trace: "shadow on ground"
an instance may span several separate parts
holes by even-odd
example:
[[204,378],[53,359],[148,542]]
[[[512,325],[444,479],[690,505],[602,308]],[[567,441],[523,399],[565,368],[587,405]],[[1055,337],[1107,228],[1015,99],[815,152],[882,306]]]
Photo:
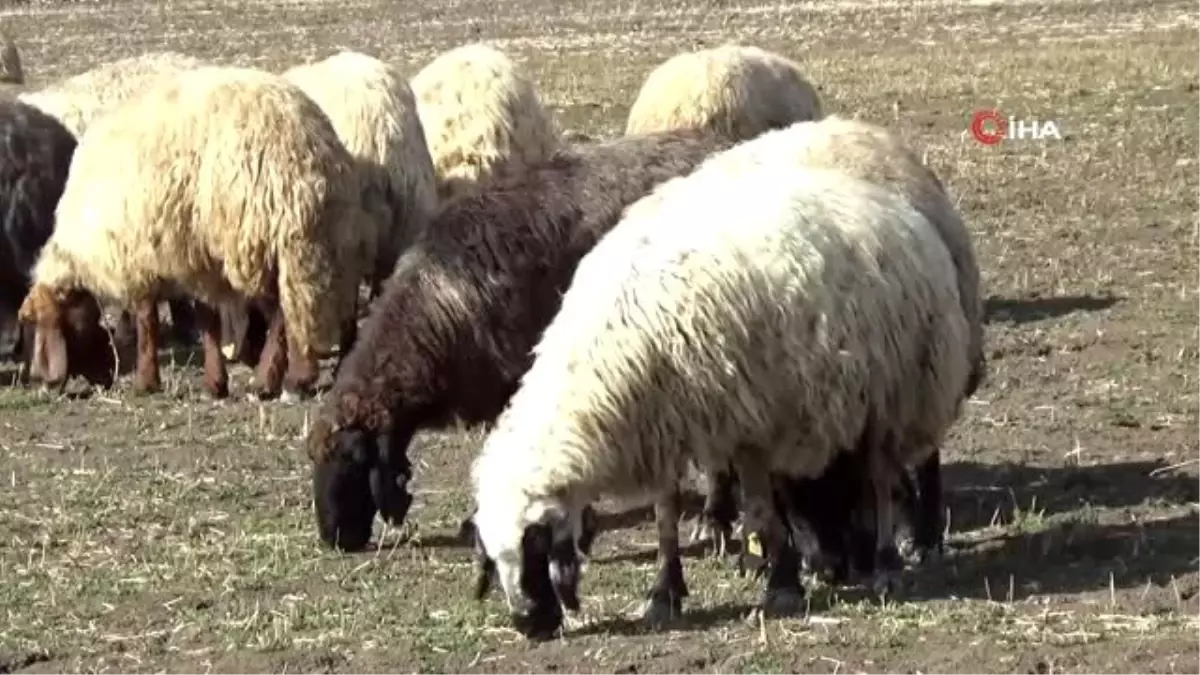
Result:
[[1120,302],[1121,298],[1113,296],[1072,295],[1068,296],[1043,297],[1020,299],[1007,299],[994,296],[987,298],[985,305],[985,315],[987,323],[1006,322],[1019,324],[1059,317],[1077,312],[1091,312],[1105,310]]

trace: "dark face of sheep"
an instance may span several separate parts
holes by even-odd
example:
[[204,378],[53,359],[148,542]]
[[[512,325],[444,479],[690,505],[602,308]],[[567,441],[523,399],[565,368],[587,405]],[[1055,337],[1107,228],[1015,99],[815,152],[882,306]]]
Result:
[[471,542],[475,548],[478,564],[475,598],[481,601],[497,581],[503,590],[515,628],[529,639],[544,640],[552,638],[564,624],[564,609],[576,612],[580,609],[578,590],[582,568],[582,556],[589,552],[597,531],[597,520],[594,510],[589,506],[581,510],[578,527],[572,527],[570,517],[552,514],[545,521],[529,525],[521,533],[519,546],[496,551],[495,558],[488,551],[474,521],[478,512],[462,524],[459,536]]
[[29,375],[42,381],[47,387],[61,390],[71,376],[82,375],[89,383],[105,388],[112,387],[116,365],[116,361],[112,339],[101,323],[102,310],[94,296],[86,291],[76,289],[64,292],[55,291],[43,286],[35,286],[26,298],[19,313],[19,319],[33,330]]
[[320,537],[326,544],[347,551],[363,550],[370,538],[374,516],[378,510],[385,522],[396,527],[403,523],[413,500],[407,486],[412,474],[411,467],[404,451],[410,439],[391,432],[375,434],[354,426],[331,431],[326,422],[317,422],[310,434],[310,452],[314,458],[313,488],[315,511]]

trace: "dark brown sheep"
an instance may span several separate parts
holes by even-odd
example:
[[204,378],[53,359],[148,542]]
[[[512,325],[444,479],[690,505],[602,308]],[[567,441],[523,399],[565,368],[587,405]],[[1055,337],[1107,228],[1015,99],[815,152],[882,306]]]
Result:
[[470,423],[489,423],[498,416],[533,360],[531,349],[557,310],[579,260],[618,220],[624,208],[667,179],[687,174],[707,156],[732,144],[697,131],[672,131],[609,141],[561,152],[546,163],[490,182],[481,190],[446,203],[429,228],[403,256],[364,325],[358,341],[345,358],[326,403],[310,432],[307,449],[314,464],[314,491],[318,529],[323,542],[345,550],[361,549],[369,541],[375,511],[395,525],[403,521],[412,500],[405,486],[412,473],[405,450],[418,429],[444,425],[457,418]]

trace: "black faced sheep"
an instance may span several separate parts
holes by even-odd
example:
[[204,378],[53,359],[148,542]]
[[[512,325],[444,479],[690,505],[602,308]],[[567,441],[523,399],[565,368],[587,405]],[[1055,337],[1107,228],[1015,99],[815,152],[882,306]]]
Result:
[[[282,384],[303,392],[316,382],[318,353],[328,350],[344,321],[352,320],[358,285],[370,261],[355,165],[324,114],[302,91],[279,76],[244,68],[206,67],[182,73],[129,100],[91,125],[75,152],[67,183],[57,210],[57,228],[41,252],[33,273],[33,286],[22,307],[21,319],[37,326],[32,373],[50,385],[61,385],[77,365],[69,335],[64,336],[57,317],[93,294],[136,308],[138,317],[137,391],[159,389],[157,354],[157,298],[166,293],[182,292],[196,297],[205,350],[205,388],[216,397],[227,396],[227,378],[214,306],[247,298],[277,303],[258,381],[261,396],[277,395]],[[74,345],[83,354],[109,348],[103,344]]]
[[823,116],[821,101],[816,91],[803,75],[799,65],[784,57],[756,47],[733,45],[724,46],[676,55],[659,66],[648,76],[630,110],[626,128],[626,134],[644,133],[681,128],[703,129],[738,140],[749,140],[768,130],[781,128],[799,121],[819,119]]
[[438,56],[412,78],[411,85],[418,102],[418,109],[437,176],[439,197],[444,200],[473,188],[505,166],[520,171],[522,166],[543,163],[563,145],[561,133],[540,100],[534,82],[504,54],[484,44],[469,44],[448,51]]
[[471,423],[490,422],[500,413],[532,359],[530,349],[555,312],[577,262],[619,218],[622,210],[664,180],[687,173],[713,152],[728,147],[728,143],[698,132],[680,131],[619,139],[561,152],[548,162],[492,181],[478,191],[447,203],[423,236],[402,256],[380,299],[374,303],[358,342],[346,358],[323,410],[311,428],[307,447],[314,464],[314,493],[319,534],[325,543],[347,550],[360,549],[369,539],[376,508],[391,523],[402,522],[411,501],[405,485],[411,474],[405,450],[419,428],[441,425],[457,417]]
[[783,494],[773,476],[817,476],[842,452],[862,451],[878,488],[890,489],[890,475],[875,470],[893,457],[895,432],[926,433],[935,441],[955,420],[969,368],[966,333],[951,257],[925,216],[891,190],[832,171],[782,166],[727,167],[719,154],[693,174],[668,182],[630,208],[620,223],[581,262],[559,310],[534,350],[535,360],[471,469],[477,505],[474,521],[481,552],[481,576],[498,578],[518,629],[530,637],[548,638],[562,625],[562,609],[578,604],[576,546],[583,508],[603,497],[629,498],[655,494],[660,547],[659,577],[651,591],[647,619],[656,622],[677,612],[687,592],[678,555],[678,483],[693,461],[706,470],[734,466],[744,489],[749,552],[760,544],[770,564],[764,610],[794,611],[802,597],[797,556],[773,498]]

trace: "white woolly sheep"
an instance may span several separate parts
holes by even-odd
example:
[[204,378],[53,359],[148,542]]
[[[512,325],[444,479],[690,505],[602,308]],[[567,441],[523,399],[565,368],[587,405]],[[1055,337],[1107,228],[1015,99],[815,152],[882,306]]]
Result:
[[437,176],[439,197],[444,200],[469,189],[507,166],[533,165],[549,159],[563,144],[560,131],[541,101],[533,81],[504,54],[484,44],[470,44],[446,51],[424,67],[410,82],[418,102],[418,109]]
[[675,55],[650,72],[630,110],[626,128],[626,134],[643,133],[679,128],[697,128],[724,135],[736,140],[747,140],[769,130],[783,127],[799,121],[819,119],[823,116],[821,101],[815,89],[806,79],[798,64],[780,55],[753,46],[725,45],[720,47]]
[[373,57],[355,52],[343,51],[321,61],[291,68],[283,76],[300,87],[326,114],[344,145],[362,166],[366,210],[377,217],[378,231],[375,266],[372,281],[372,296],[377,295],[380,283],[390,276],[398,256],[428,224],[438,203],[433,165],[414,97],[408,83],[396,69]]
[[[961,307],[969,328],[968,352],[973,368],[963,396],[970,396],[981,382],[986,367],[983,349],[983,302],[980,287],[980,271],[968,230],[936,175],[897,135],[881,127],[862,121],[830,116],[818,121],[796,123],[784,129],[769,131],[720,155],[716,169],[723,172],[755,166],[803,166],[831,169],[896,190],[936,228],[954,261]],[[940,462],[940,453],[937,448],[905,447],[901,465],[917,465],[919,507],[911,516],[915,545],[925,556],[942,548]],[[705,509],[711,530],[720,539],[729,529],[727,503],[733,500],[728,479],[719,476],[714,480]],[[851,523],[835,520],[820,524],[814,520],[842,514],[835,510],[820,509],[804,516],[817,531],[832,534],[846,531]],[[836,537],[820,537],[825,554],[837,558],[847,554],[837,550]],[[832,492],[853,490],[850,486],[824,488],[810,484],[810,489]],[[857,566],[865,572],[870,566],[870,560],[859,560]],[[713,513],[725,514],[721,519],[712,518]]]
[[802,597],[796,556],[772,503],[772,476],[818,476],[838,453],[861,446],[872,466],[890,458],[895,431],[939,438],[956,418],[967,369],[965,326],[953,277],[953,264],[935,229],[899,195],[882,187],[827,170],[777,167],[721,172],[719,154],[706,162],[710,170],[670,181],[628,209],[624,219],[581,261],[559,312],[534,350],[535,360],[472,467],[482,579],[498,577],[518,629],[531,637],[549,637],[562,623],[562,605],[577,605],[577,551],[581,508],[604,496],[656,495],[661,565],[646,617],[654,622],[676,612],[687,591],[679,561],[677,486],[690,460],[707,469],[734,466],[743,485],[751,553],[759,535],[771,565],[763,609],[791,611]]
[[95,294],[137,309],[138,331],[137,391],[158,390],[156,299],[172,290],[195,296],[205,350],[205,387],[216,397],[227,396],[227,374],[220,348],[216,305],[248,298],[271,304],[271,336],[260,368],[259,397],[277,396],[284,368],[289,391],[305,390],[316,381],[318,352],[327,351],[343,322],[354,320],[359,274],[373,258],[354,163],[322,111],[302,91],[279,76],[245,68],[205,67],[176,75],[96,120],[79,143],[56,215],[56,230],[41,252],[33,274],[33,286],[20,311],[21,319],[37,325],[33,373],[51,385],[65,383],[70,364],[58,318],[75,296]]

